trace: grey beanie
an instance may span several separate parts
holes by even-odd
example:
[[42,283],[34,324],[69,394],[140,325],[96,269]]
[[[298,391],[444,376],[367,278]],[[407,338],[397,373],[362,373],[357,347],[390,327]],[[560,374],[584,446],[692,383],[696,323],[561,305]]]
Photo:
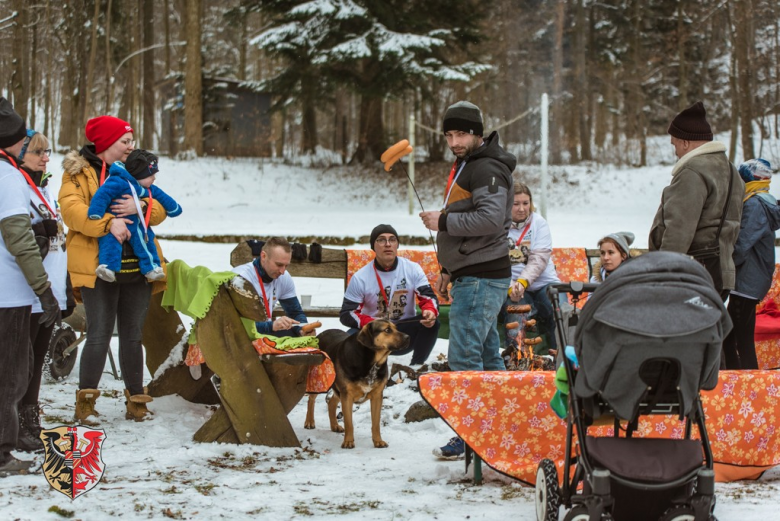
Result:
[[395,229],[391,225],[385,224],[380,224],[375,227],[372,231],[370,237],[370,246],[372,250],[375,250],[374,245],[378,237],[382,234],[389,233],[393,235],[398,239],[398,235]]
[[599,246],[607,239],[614,241],[623,252],[627,255],[629,255],[629,249],[630,245],[634,243],[635,236],[633,233],[625,231],[621,231],[615,233],[609,234],[605,236],[600,240],[598,244]]
[[473,135],[482,136],[484,132],[482,114],[478,106],[466,101],[459,101],[449,107],[445,113],[443,121],[443,132],[447,132],[452,130],[465,132]]

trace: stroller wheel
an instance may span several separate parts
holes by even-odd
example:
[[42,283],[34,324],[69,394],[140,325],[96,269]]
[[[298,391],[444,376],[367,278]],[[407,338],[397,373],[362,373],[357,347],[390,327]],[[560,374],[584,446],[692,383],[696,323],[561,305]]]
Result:
[[557,469],[555,464],[552,460],[544,459],[538,465],[535,492],[535,500],[537,517],[537,521],[558,521],[561,499],[558,482]]
[[[695,521],[695,512],[692,507],[685,505],[678,505],[667,510],[659,520],[660,521]],[[718,521],[714,515],[710,514],[708,521]]]
[[[578,505],[573,507],[566,515],[564,518],[564,521],[589,521],[590,518],[587,507],[582,505]],[[606,513],[601,515],[601,521],[613,521],[612,514]]]

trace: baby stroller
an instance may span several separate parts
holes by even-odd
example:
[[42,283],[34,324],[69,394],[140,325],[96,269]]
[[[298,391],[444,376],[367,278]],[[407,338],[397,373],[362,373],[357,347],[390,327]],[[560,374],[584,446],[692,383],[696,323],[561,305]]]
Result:
[[[733,326],[707,271],[688,256],[666,252],[650,252],[620,267],[600,286],[575,283],[550,287],[560,345],[568,346],[567,332],[556,297],[558,292],[572,293],[577,299],[583,292],[594,291],[580,313],[574,313],[568,321],[577,322],[573,348],[579,367],[563,355],[569,387],[566,446],[563,485],[559,487],[557,468],[551,460],[541,460],[537,471],[536,504],[538,521],[557,521],[561,504],[568,509],[564,521],[592,520],[714,521],[714,465],[698,391],[713,389],[717,385],[721,343]],[[635,438],[641,415],[673,415],[685,421],[683,439]],[[587,429],[596,421],[602,424],[605,420],[614,427],[614,437],[589,437]],[[692,438],[692,425],[696,424],[700,440]],[[572,454],[575,432],[577,437],[576,454]]]

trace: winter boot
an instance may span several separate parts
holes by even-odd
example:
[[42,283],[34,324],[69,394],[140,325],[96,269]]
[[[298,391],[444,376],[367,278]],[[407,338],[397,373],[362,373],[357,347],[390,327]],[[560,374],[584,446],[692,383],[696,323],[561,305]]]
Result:
[[14,475],[27,474],[34,463],[33,461],[27,461],[19,460],[10,453],[8,452],[2,452],[0,455],[0,478]]
[[116,281],[116,276],[114,271],[109,269],[106,264],[100,264],[96,270],[96,275],[101,279],[107,282],[112,283]]
[[126,419],[131,419],[137,422],[139,422],[152,419],[152,412],[147,409],[146,404],[152,401],[152,397],[147,394],[130,395],[128,390],[123,391],[127,400],[125,403],[127,408]]
[[153,269],[145,274],[146,279],[151,282],[161,280],[165,278],[165,274],[163,269],[159,265]]
[[95,403],[100,393],[97,389],[82,389],[76,391],[76,403],[74,417],[75,423],[93,426],[98,424],[97,416],[101,416],[95,409]]
[[19,428],[16,446],[16,450],[27,452],[40,452],[44,450],[43,443],[39,436],[41,430],[37,404],[30,405],[20,404],[18,413],[19,417]]

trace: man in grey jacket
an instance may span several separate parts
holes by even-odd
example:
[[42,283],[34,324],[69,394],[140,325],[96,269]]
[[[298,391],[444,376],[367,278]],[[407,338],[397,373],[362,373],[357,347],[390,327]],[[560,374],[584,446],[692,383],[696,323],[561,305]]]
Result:
[[10,452],[16,448],[19,427],[18,404],[26,392],[33,355],[30,340],[30,323],[31,307],[37,294],[43,310],[40,322],[48,327],[59,319],[59,305],[51,289],[38,247],[32,232],[29,207],[31,203],[30,192],[24,177],[17,167],[19,163],[17,158],[22,148],[26,134],[25,123],[6,99],[0,97],[0,278],[3,282],[3,291],[0,295],[0,365],[3,369],[3,376],[0,380],[0,477],[27,472],[33,462],[17,460]]
[[[713,141],[713,133],[706,119],[706,112],[702,102],[698,101],[678,114],[671,123],[668,130],[678,160],[672,171],[672,181],[663,191],[662,199],[650,231],[649,250],[672,251],[688,254],[713,245],[718,238],[720,261],[720,273],[711,273],[716,281],[720,274],[723,284],[715,289],[721,294],[724,302],[735,283],[735,268],[732,255],[739,232],[745,186],[736,170],[726,156],[724,143]],[[725,211],[725,217],[719,237],[717,231]]]
[[[451,282],[450,333],[448,359],[450,369],[457,371],[505,370],[505,366],[500,355],[500,342],[497,326],[497,317],[508,293],[511,279],[511,268],[505,239],[510,226],[513,201],[512,172],[516,165],[516,158],[502,149],[496,131],[483,139],[483,123],[480,108],[463,100],[449,107],[444,115],[443,130],[450,149],[456,157],[446,186],[442,211],[421,212],[420,216],[428,230],[437,231],[438,259],[441,266],[441,273],[436,283],[438,292],[445,297]],[[463,457],[464,443],[457,437],[433,453],[442,459],[454,459]]]

